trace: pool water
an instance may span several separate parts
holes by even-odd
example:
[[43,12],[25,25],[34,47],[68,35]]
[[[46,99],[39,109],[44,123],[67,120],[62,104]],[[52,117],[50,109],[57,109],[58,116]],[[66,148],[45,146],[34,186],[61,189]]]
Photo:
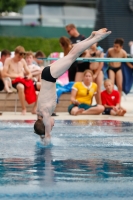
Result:
[[44,147],[41,143],[39,137],[33,133],[33,125],[34,121],[26,120],[28,121],[1,121],[0,124],[0,199],[11,199],[15,200],[24,199],[34,199],[38,200],[43,199],[54,199],[59,200],[74,199],[89,199],[94,200],[104,199],[106,200],[133,199],[133,123],[116,121],[103,120],[93,121],[77,120],[73,121],[69,120],[61,121],[56,121],[55,125],[52,131],[52,136],[51,145]]

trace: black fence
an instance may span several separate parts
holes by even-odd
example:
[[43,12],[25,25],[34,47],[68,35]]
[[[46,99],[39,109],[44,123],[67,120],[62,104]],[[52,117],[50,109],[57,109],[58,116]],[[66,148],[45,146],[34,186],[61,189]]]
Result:
[[133,40],[133,16],[132,5],[129,3],[132,1],[128,0],[97,0],[96,5],[97,13],[95,26],[95,30],[97,30],[102,27],[106,27],[113,32],[112,33],[112,34],[104,40],[100,42],[100,45],[104,48],[105,52],[109,46],[110,47],[112,46],[115,39],[118,38],[123,38],[124,40],[124,48],[128,53],[129,51],[129,44],[128,46],[129,41]]

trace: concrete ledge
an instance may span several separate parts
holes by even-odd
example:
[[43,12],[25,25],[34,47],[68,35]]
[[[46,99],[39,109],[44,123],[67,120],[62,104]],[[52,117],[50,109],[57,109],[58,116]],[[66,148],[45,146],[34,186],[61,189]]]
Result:
[[[120,117],[107,115],[106,116],[102,115],[84,115],[86,116],[81,115],[77,116],[72,116],[68,114],[67,109],[67,108],[70,103],[70,93],[66,93],[68,94],[63,94],[60,98],[55,111],[58,116],[54,117],[56,121],[57,120],[112,120],[129,121],[133,121],[133,94],[128,94],[127,96],[123,96],[122,98],[122,102],[121,104],[127,111],[126,115],[124,117]],[[4,100],[5,102],[4,98],[2,100],[1,96],[2,92],[1,94],[0,92],[0,112],[4,113],[0,116],[0,120],[36,120],[36,115],[34,115],[29,112],[26,113],[26,115],[21,115],[21,106],[19,111],[17,107],[17,111],[15,114],[14,109],[14,102],[15,102],[14,98],[14,94],[9,94],[9,97],[8,102],[5,103]],[[31,111],[32,106],[31,104],[28,108],[28,111]],[[11,108],[8,106],[11,106],[12,112],[8,109]],[[13,102],[10,102],[12,98],[13,98]],[[4,111],[4,104],[6,108]],[[1,103],[2,101],[3,103],[2,105]],[[4,95],[6,94],[2,94]],[[2,96],[4,97],[6,96]]]
[[[126,121],[133,122],[133,113],[128,113],[123,117],[114,116],[106,115],[84,115],[72,116],[68,114],[70,113],[64,112],[58,112],[55,114],[59,115],[54,117],[55,120],[111,120]],[[0,114],[0,121],[3,120],[36,120],[37,118],[37,116],[32,114],[28,112],[27,111],[26,115],[23,115],[19,112],[16,113],[16,114],[13,112],[3,112],[1,116]]]
[[[14,112],[15,110],[15,106],[17,112],[21,112],[21,107],[20,102],[18,97],[18,93],[14,92],[9,94],[5,92],[0,92],[0,111],[3,112]],[[65,93],[64,95],[63,93],[59,99],[59,103],[57,105],[55,112],[67,112],[67,109],[70,104],[70,93]],[[34,104],[34,103],[29,105],[26,101],[26,104],[27,112],[31,112],[32,108]]]

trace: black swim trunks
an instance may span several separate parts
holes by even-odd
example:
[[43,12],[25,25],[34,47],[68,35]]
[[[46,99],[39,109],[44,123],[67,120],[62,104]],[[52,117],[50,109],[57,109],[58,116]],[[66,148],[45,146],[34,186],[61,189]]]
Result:
[[37,81],[35,80],[33,80],[33,84],[35,89],[35,91],[40,91],[37,87]]
[[4,88],[4,83],[0,78],[0,90],[1,92]]
[[121,67],[117,67],[117,68],[111,66],[110,65],[108,70],[111,70],[115,73],[117,73],[117,71],[121,70]]
[[110,113],[113,108],[105,108],[105,109],[102,114],[105,115],[110,115]]
[[77,72],[83,72],[88,69],[89,69],[89,67],[90,63],[88,62],[78,62],[77,65]]
[[51,82],[55,83],[56,82],[56,78],[52,77],[50,70],[50,66],[48,66],[44,68],[41,75],[41,79]]
[[18,86],[19,82],[12,84],[12,87],[16,89],[17,89],[17,84]]

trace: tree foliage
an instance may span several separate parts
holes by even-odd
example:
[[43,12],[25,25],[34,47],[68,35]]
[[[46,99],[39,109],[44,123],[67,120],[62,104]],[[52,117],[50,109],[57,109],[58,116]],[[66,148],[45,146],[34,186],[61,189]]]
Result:
[[0,12],[17,12],[22,8],[25,6],[26,2],[26,0],[0,0]]

